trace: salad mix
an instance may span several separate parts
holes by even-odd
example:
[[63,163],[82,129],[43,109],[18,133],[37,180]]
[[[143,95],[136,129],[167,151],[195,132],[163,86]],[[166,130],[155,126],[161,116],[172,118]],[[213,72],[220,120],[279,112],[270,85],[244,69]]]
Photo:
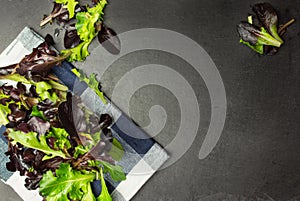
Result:
[[[80,98],[73,93],[54,76],[51,72],[52,67],[60,64],[69,54],[59,55],[45,42],[34,48],[32,53],[26,56],[18,63],[1,69],[0,78],[4,83],[0,88],[0,124],[6,126],[5,137],[8,143],[8,150],[6,154],[10,160],[7,164],[7,170],[14,172],[19,171],[21,175],[26,177],[25,182],[26,188],[30,190],[39,189],[40,194],[48,201],[82,200],[89,201],[97,200],[101,201],[112,200],[107,189],[104,178],[104,174],[108,175],[115,181],[125,180],[126,177],[122,167],[117,162],[122,159],[123,149],[119,141],[113,137],[110,126],[113,122],[112,116],[108,114],[96,115],[85,106]],[[74,69],[74,73],[89,86],[104,100],[103,94],[96,85],[99,85],[94,75],[88,77],[78,70]],[[93,182],[101,182],[101,192],[98,196],[92,189]],[[11,84],[5,80],[12,80],[16,84]]]

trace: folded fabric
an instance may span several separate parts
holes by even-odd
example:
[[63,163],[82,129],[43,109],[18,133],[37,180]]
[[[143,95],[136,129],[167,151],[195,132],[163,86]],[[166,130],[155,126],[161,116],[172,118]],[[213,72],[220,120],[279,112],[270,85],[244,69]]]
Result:
[[[118,163],[123,166],[128,178],[124,181],[120,182],[115,182],[107,177],[106,179],[108,188],[114,201],[126,201],[131,199],[146,182],[164,163],[168,159],[168,155],[162,147],[152,139],[142,130],[135,124],[112,103],[108,100],[108,104],[104,104],[98,96],[84,83],[79,81],[75,75],[71,71],[73,65],[67,62],[63,62],[62,66],[53,68],[53,73],[72,91],[81,97],[84,103],[94,112],[98,115],[104,113],[108,113],[112,115],[114,119],[114,123],[111,127],[113,134],[121,143],[125,152],[123,159]],[[10,64],[19,62],[22,57],[31,52],[33,48],[39,45],[44,40],[39,35],[26,26],[21,33],[17,37],[4,51],[0,56],[0,66],[5,66]],[[11,186],[20,196],[24,201],[37,201],[42,199],[39,195],[38,191],[28,191],[24,186],[24,178],[17,173],[8,172],[5,165],[8,160],[4,153],[8,147],[3,136],[0,140],[0,177],[6,184]],[[5,128],[1,127],[0,133],[4,132]]]

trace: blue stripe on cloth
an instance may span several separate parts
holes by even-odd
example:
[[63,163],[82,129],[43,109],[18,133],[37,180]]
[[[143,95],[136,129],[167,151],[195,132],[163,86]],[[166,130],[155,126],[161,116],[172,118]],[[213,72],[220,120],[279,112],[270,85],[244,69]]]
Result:
[[[91,185],[93,193],[96,196],[94,197],[98,197],[101,193],[102,189],[101,182],[100,180],[96,180],[92,182]],[[113,187],[109,182],[106,182],[106,186],[108,190],[109,193],[111,194],[115,189],[114,185]]]
[[118,120],[111,126],[111,129],[118,133],[119,136],[128,144],[139,154],[146,154],[151,148],[155,142],[152,138],[151,138],[140,128],[131,120],[126,116],[123,113]]
[[[153,139],[149,138],[150,137],[130,120],[130,119],[123,114],[111,128],[116,131],[120,136],[122,138],[139,154],[143,154],[147,153],[154,143],[155,143]],[[54,74],[71,90],[77,95],[81,95],[88,87],[86,83],[80,82],[76,75],[70,71],[75,67],[71,63],[63,62],[61,66],[55,66],[53,69]]]
[[74,67],[71,63],[63,61],[61,66],[54,66],[52,69],[52,71],[72,92],[79,96],[86,90],[88,86],[85,82],[81,82],[77,76],[71,71]]

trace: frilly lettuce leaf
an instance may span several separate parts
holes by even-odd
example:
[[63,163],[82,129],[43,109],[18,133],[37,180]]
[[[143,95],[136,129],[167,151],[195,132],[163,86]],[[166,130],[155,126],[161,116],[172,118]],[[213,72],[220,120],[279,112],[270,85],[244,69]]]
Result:
[[97,5],[91,8],[87,8],[87,12],[78,12],[76,16],[77,22],[75,26],[78,34],[81,40],[86,41],[88,41],[92,39],[97,35],[97,31],[95,27],[95,25],[97,22],[102,20],[103,12],[103,10],[108,1],[104,0],[101,0]]
[[[75,26],[77,31],[78,36],[79,36],[82,41],[79,45],[73,48],[61,51],[61,54],[64,55],[71,53],[67,60],[71,62],[76,61],[83,61],[90,54],[88,50],[88,48],[93,39],[97,36],[99,30],[96,29],[97,25],[103,18],[103,10],[108,1],[104,0],[101,0],[98,4],[91,8],[87,7],[87,11],[85,12],[78,12],[76,15],[77,22]],[[67,0],[58,0],[61,1],[69,1]]]
[[58,98],[57,94],[56,93],[52,93],[52,95],[48,90],[52,89],[52,86],[48,83],[44,81],[40,81],[42,82],[38,82],[35,84],[36,88],[36,92],[38,93],[42,100],[49,99],[53,102],[56,103],[56,102]]
[[85,200],[92,196],[91,187],[90,189],[90,184],[95,178],[96,174],[92,172],[88,173],[89,172],[82,173],[79,171],[73,169],[70,165],[66,163],[62,163],[56,171],[54,176],[51,170],[47,171],[43,176],[42,180],[40,182],[40,192],[45,198],[46,196],[47,201],[57,201],[84,200],[81,198],[85,198]]
[[91,41],[83,41],[77,46],[73,48],[69,49],[61,50],[60,54],[61,53],[63,55],[71,55],[66,59],[70,62],[75,61],[84,61],[87,56],[89,56],[90,52],[89,54],[88,48]]
[[46,172],[43,176],[42,180],[40,182],[40,192],[45,198],[46,196],[47,201],[68,201],[72,200],[91,201],[113,201],[109,193],[105,182],[102,168],[100,168],[101,194],[96,199],[93,193],[91,187],[91,182],[98,178],[99,173],[86,171],[83,173],[79,171],[73,169],[70,164],[62,163],[59,168],[56,170],[55,174],[50,170]]
[[61,150],[67,149],[71,148],[71,145],[69,140],[68,139],[69,134],[67,133],[65,129],[61,128],[58,128],[52,127],[50,131],[47,134],[47,138],[52,137],[53,137],[57,140],[56,141],[54,145],[56,149],[57,148]]

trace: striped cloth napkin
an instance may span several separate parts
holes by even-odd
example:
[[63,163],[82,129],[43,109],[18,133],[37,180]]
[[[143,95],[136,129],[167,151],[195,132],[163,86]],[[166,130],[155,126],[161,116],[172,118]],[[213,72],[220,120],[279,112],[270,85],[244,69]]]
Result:
[[[100,98],[85,84],[79,81],[75,75],[70,70],[74,67],[69,62],[64,62],[61,67],[55,67],[53,71],[59,79],[75,93],[80,96],[83,101],[93,111],[98,115],[104,113],[108,113],[112,115],[114,119],[114,123],[111,127],[113,134],[122,144],[125,152],[123,159],[118,163],[123,166],[127,177],[125,181],[119,182],[115,182],[107,177],[106,179],[107,187],[111,194],[114,201],[129,201],[147,181],[164,163],[168,159],[168,155],[162,147],[152,139],[134,123],[112,103],[108,100],[108,104],[103,104]],[[25,27],[13,42],[4,50],[0,56],[0,67],[19,62],[21,58],[31,52],[33,48],[39,45],[44,39],[28,27]],[[14,173],[8,172],[6,168],[6,163],[8,159],[4,154],[7,150],[6,140],[2,136],[0,142],[0,177],[3,182],[12,187],[19,196],[25,201],[38,201],[42,199],[37,191],[28,191],[24,186],[24,177],[21,177],[18,172]],[[0,130],[1,137],[6,127],[2,126]]]

